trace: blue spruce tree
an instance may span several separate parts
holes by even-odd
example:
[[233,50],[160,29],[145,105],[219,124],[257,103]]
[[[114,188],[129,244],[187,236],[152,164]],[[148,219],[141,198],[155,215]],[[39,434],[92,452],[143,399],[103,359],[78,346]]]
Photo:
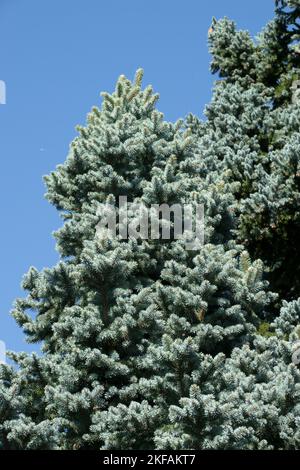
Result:
[[[214,21],[209,31],[212,71],[219,74],[212,101],[206,108],[207,119],[203,122],[193,115],[174,124],[166,122],[155,106],[158,98],[149,86],[142,90],[142,71],[138,69],[133,83],[121,75],[112,94],[104,93],[101,109],[93,108],[72,144],[66,161],[46,178],[48,200],[61,212],[65,224],[55,234],[60,260],[56,266],[39,271],[31,267],[22,284],[28,296],[15,302],[13,315],[30,343],[41,342],[43,354],[9,353],[16,366],[0,365],[0,449],[300,449],[299,419],[300,375],[298,356],[300,333],[300,293],[297,238],[299,234],[299,160],[300,148],[298,98],[300,0],[277,0],[274,18],[255,41],[228,19]],[[162,214],[158,219],[159,237],[152,237],[140,227],[135,236],[121,236],[123,226],[120,196],[138,207],[188,205],[194,209],[204,206],[205,220],[204,239],[188,250],[189,238],[175,236],[176,215],[167,220]],[[136,227],[137,215],[134,207],[128,214],[128,221]],[[113,227],[104,225],[111,214],[116,214]],[[166,229],[170,236],[161,237]]]
[[[212,101],[206,108],[207,121],[203,123],[193,116],[188,117],[186,124],[198,138],[199,148],[202,157],[199,162],[203,175],[211,181],[224,180],[232,185],[232,191],[236,200],[234,211],[238,220],[235,238],[243,244],[254,258],[261,258],[266,264],[272,289],[280,294],[280,299],[296,299],[300,294],[298,259],[298,244],[289,242],[299,237],[299,107],[300,61],[299,28],[299,1],[276,1],[275,17],[264,29],[255,42],[247,32],[237,30],[234,22],[226,18],[219,21],[214,20],[209,33],[209,43],[212,56],[212,71],[219,74],[220,79],[216,84]],[[295,282],[290,282],[291,276]]]

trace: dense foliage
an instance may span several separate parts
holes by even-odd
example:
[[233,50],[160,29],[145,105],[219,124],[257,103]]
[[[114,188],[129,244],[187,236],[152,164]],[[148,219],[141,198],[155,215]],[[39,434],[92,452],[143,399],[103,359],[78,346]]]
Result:
[[[212,72],[220,74],[204,122],[192,115],[175,123],[168,123],[156,108],[158,97],[149,86],[142,89],[142,71],[138,69],[133,83],[121,75],[113,94],[103,93],[102,108],[93,108],[72,144],[66,161],[46,178],[47,198],[61,213],[65,224],[55,235],[61,259],[55,267],[38,271],[32,267],[22,280],[27,297],[16,300],[13,315],[30,343],[42,342],[43,354],[9,353],[17,367],[0,365],[0,448],[8,449],[300,449],[300,370],[292,359],[300,337],[300,272],[298,263],[300,226],[300,92],[300,0],[275,0],[275,16],[254,42],[247,32],[239,31],[230,19],[214,20],[209,31]],[[129,238],[100,236],[96,229],[105,212],[98,213],[99,202],[120,212],[119,196],[126,196],[131,203],[205,206],[205,241],[197,250],[187,250],[184,239]]]

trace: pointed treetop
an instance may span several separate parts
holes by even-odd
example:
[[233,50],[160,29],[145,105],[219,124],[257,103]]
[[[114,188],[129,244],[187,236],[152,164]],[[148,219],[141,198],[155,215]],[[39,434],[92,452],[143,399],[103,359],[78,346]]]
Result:
[[141,86],[144,73],[144,70],[141,68],[139,68],[136,72],[134,82],[135,86],[139,87],[140,88]]
[[212,22],[210,27],[208,31],[208,34],[210,34],[214,32],[215,27],[217,23],[217,21],[215,17],[212,17]]

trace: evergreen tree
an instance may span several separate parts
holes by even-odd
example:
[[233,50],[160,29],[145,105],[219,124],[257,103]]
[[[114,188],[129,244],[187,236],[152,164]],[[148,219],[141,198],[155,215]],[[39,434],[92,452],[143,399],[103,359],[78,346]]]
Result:
[[[112,94],[104,93],[101,109],[93,108],[72,144],[66,161],[46,178],[48,200],[61,212],[65,224],[55,234],[60,260],[56,266],[39,271],[32,267],[24,277],[22,285],[29,295],[16,301],[13,314],[29,342],[42,344],[42,356],[9,353],[17,367],[0,365],[0,449],[298,449],[300,444],[299,421],[300,372],[293,360],[300,336],[300,290],[296,240],[299,233],[299,162],[300,147],[297,81],[299,76],[299,24],[300,0],[277,0],[274,18],[255,41],[228,19],[213,22],[209,35],[213,72],[220,75],[204,123],[192,115],[174,124],[165,122],[162,114],[155,109],[158,97],[149,86],[142,90],[142,71],[138,69],[133,84],[121,75]],[[175,217],[168,225],[170,239],[148,237],[140,228],[140,237],[122,237],[121,195],[134,204],[205,207],[205,238],[203,243],[187,250],[187,238],[175,238]],[[117,236],[111,236],[110,228],[97,229],[113,211],[116,215]],[[166,227],[166,219],[159,217],[159,235]],[[134,223],[137,215],[132,207],[127,220]],[[283,298],[295,300],[281,304],[280,315],[275,316]],[[266,280],[265,265],[271,288]]]
[[[236,199],[234,210],[238,218],[237,240],[244,245],[253,257],[263,259],[267,266],[272,289],[280,294],[281,299],[296,299],[300,294],[298,259],[299,253],[298,244],[288,242],[299,238],[299,171],[298,167],[299,117],[300,52],[299,47],[299,2],[277,1],[275,17],[254,42],[247,32],[237,31],[235,24],[227,19],[214,21],[209,33],[209,41],[212,58],[212,72],[218,72],[221,79],[216,84],[212,101],[206,110],[207,122],[202,124],[193,116],[188,117],[186,124],[198,138],[199,149],[203,157],[199,163],[203,173],[211,182],[220,179],[232,184],[231,189]],[[292,284],[291,277],[295,280]]]
[[[101,111],[95,107],[88,117],[87,127],[79,128],[80,135],[72,143],[67,161],[46,179],[48,189],[47,198],[61,211],[65,224],[55,235],[61,259],[57,266],[39,272],[33,267],[23,278],[23,288],[29,292],[26,299],[17,299],[13,314],[30,342],[43,342],[43,357],[13,354],[13,358],[20,368],[15,380],[22,382],[22,376],[27,377],[26,385],[18,383],[22,397],[25,385],[28,403],[18,405],[4,421],[3,439],[10,448],[56,448],[73,449],[102,447],[109,438],[106,428],[99,432],[91,426],[98,414],[108,412],[115,406],[133,406],[134,398],[141,407],[145,404],[138,383],[140,378],[148,378],[151,373],[144,358],[152,341],[160,341],[161,326],[155,305],[148,302],[167,262],[176,255],[164,240],[123,239],[98,236],[96,230],[99,219],[98,209],[100,204],[108,203],[118,211],[118,196],[127,196],[130,202],[159,203],[187,203],[190,190],[196,187],[196,175],[180,174],[179,167],[189,172],[194,156],[195,143],[188,132],[182,133],[180,121],[174,125],[163,121],[163,115],[154,109],[158,96],[153,94],[151,87],[141,90],[142,71],[138,71],[133,85],[121,75],[113,95],[105,94]],[[217,242],[225,240],[232,224],[232,217],[228,208],[228,196],[220,191],[215,200],[208,192],[202,196],[210,207],[206,216],[212,222],[211,236]],[[139,434],[138,447],[153,446],[152,436]],[[14,384],[3,381],[3,393],[14,388]],[[30,399],[34,402],[38,412],[29,409]],[[222,204],[223,215],[219,213],[218,201]],[[6,369],[6,374],[13,374],[13,369]]]
[[[141,90],[142,71],[138,70],[134,84],[121,75],[113,95],[105,94],[101,111],[95,107],[89,115],[87,127],[79,128],[80,135],[72,143],[67,161],[46,179],[48,190],[47,197],[62,213],[65,223],[56,235],[61,260],[56,267],[39,272],[32,267],[24,278],[23,286],[28,292],[28,298],[17,300],[13,314],[30,342],[43,342],[43,358],[29,357],[25,365],[23,355],[13,357],[28,378],[27,391],[36,379],[36,374],[27,374],[33,360],[39,370],[39,400],[36,405],[40,411],[36,416],[24,405],[25,412],[23,417],[22,407],[15,407],[16,419],[4,420],[5,438],[11,445],[23,448],[42,447],[75,449],[101,446],[103,436],[97,435],[94,442],[89,433],[93,414],[114,404],[131,402],[132,397],[125,391],[138,372],[138,357],[142,355],[153,320],[150,315],[140,318],[135,299],[155,280],[157,268],[155,259],[151,259],[151,247],[142,241],[102,238],[96,236],[98,203],[118,204],[118,197],[126,195],[132,203],[139,198],[154,163],[159,167],[172,152],[176,126],[163,122],[163,115],[154,109],[158,96],[153,94],[151,87]],[[51,428],[54,434],[50,440]]]

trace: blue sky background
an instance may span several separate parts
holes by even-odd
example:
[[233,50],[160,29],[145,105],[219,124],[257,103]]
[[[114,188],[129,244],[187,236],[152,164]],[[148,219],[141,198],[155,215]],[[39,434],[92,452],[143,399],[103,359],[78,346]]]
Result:
[[9,313],[15,298],[23,295],[20,286],[22,276],[32,264],[39,269],[55,264],[58,258],[51,233],[61,225],[57,211],[42,197],[45,191],[42,178],[66,158],[69,144],[76,134],[74,128],[76,124],[84,124],[86,115],[92,106],[100,103],[99,91],[112,91],[117,77],[122,73],[132,79],[136,69],[141,66],[145,70],[144,85],[151,83],[161,96],[158,106],[168,120],[175,120],[191,112],[201,116],[205,105],[209,102],[214,78],[210,75],[207,45],[207,32],[213,16],[219,17],[227,16],[235,20],[240,28],[249,29],[254,36],[273,15],[273,0],[208,0],[125,0],[0,0],[0,79],[5,81],[7,89],[7,104],[0,106],[0,148],[1,168],[0,201],[1,219],[0,242],[0,337],[10,349],[31,351],[37,347],[25,343],[23,334]]

